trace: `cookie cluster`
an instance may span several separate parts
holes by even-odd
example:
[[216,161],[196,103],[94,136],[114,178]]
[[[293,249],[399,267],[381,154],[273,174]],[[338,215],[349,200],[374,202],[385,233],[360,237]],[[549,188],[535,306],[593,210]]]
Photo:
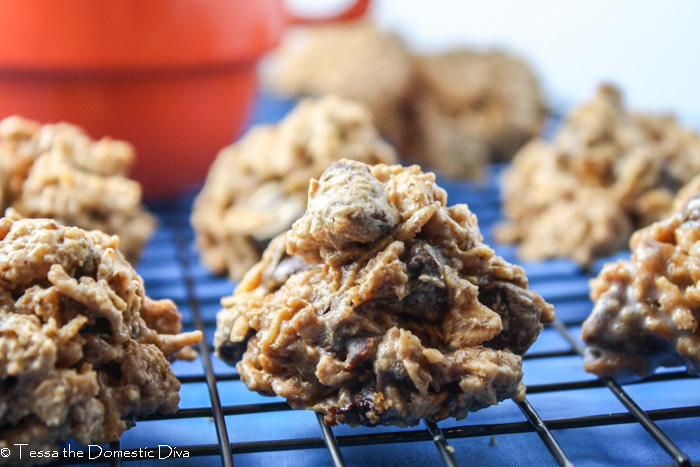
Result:
[[596,258],[611,254],[624,247],[634,231],[660,219],[671,212],[675,193],[694,176],[700,172],[700,134],[683,126],[672,115],[655,115],[630,112],[625,107],[619,90],[611,86],[602,86],[593,100],[572,111],[552,141],[533,140],[519,152],[503,176],[502,189],[506,221],[496,229],[496,238],[505,242],[518,242],[518,253],[525,258],[571,257],[586,266]]
[[316,100],[304,100],[279,124],[255,126],[240,141],[222,150],[210,170],[206,183],[195,201],[191,219],[203,262],[215,273],[227,273],[234,279],[240,279],[247,270],[260,260],[263,251],[271,239],[285,231],[303,214],[306,207],[309,180],[320,176],[327,167],[343,157],[371,164],[396,162],[395,151],[380,139],[370,112],[362,105],[330,96]]
[[608,264],[591,283],[591,297],[595,302],[594,309],[583,325],[582,336],[586,343],[585,370],[604,376],[627,378],[646,376],[661,366],[687,366],[690,373],[697,374],[700,368],[700,176],[694,182],[695,190],[691,195],[689,189],[678,198],[679,209],[674,214],[635,233],[630,241],[631,259]]
[[[0,223],[0,447],[14,448],[14,443],[27,443],[26,450],[56,450],[61,442],[71,437],[83,444],[114,441],[133,424],[134,418],[154,413],[174,413],[178,408],[180,384],[170,368],[169,359],[196,357],[189,346],[201,341],[201,331],[181,333],[180,314],[171,300],[153,301],[146,296],[143,282],[117,249],[118,239],[101,232],[63,226],[50,219],[21,219],[1,218]],[[0,458],[0,462],[19,463],[18,457]],[[17,448],[12,450],[13,456],[19,456]],[[23,462],[34,462],[25,455]]]
[[219,356],[236,365],[242,380],[251,390],[284,397],[293,406],[324,412],[326,423],[414,425],[422,419],[438,421],[448,417],[463,418],[468,413],[512,397],[525,397],[520,360],[546,322],[554,320],[553,308],[529,288],[523,269],[505,261],[483,243],[477,221],[466,205],[447,206],[447,193],[436,185],[433,173],[422,173],[418,166],[370,165],[343,159],[329,167],[318,181],[311,180],[307,212],[290,230],[274,239],[263,255],[263,259],[245,275],[232,296],[222,299],[223,309],[218,313],[215,345]]

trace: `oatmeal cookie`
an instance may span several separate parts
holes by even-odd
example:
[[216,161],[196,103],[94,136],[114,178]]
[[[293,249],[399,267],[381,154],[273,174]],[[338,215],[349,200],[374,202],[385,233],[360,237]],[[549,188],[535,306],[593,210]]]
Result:
[[309,179],[320,176],[329,165],[343,157],[369,163],[390,163],[397,160],[393,149],[381,141],[372,121],[371,113],[364,106],[332,96],[317,100],[303,100],[280,124],[254,127],[237,143],[222,150],[210,170],[206,183],[195,201],[191,222],[196,232],[196,240],[204,263],[215,273],[228,272],[233,279],[240,279],[245,272],[259,260],[270,239],[285,231],[305,212]]
[[[134,417],[155,413],[172,413],[177,410],[180,384],[169,367],[169,357],[194,358],[194,351],[187,346],[198,343],[202,336],[200,331],[181,333],[180,314],[171,300],[153,301],[146,296],[142,280],[116,249],[118,239],[98,231],[85,231],[76,227],[65,227],[52,220],[1,218],[0,223],[0,447],[9,447],[17,455],[14,443],[27,443],[26,450],[55,450],[64,439],[73,437],[82,444],[114,441],[133,424]],[[0,458],[0,462],[18,462],[17,458]]]
[[574,110],[567,118],[553,141],[535,140],[521,149],[501,180],[506,222],[498,226],[495,232],[498,241],[519,242],[519,253],[523,258],[536,259],[559,256],[570,257],[587,266],[597,257],[608,255],[624,247],[632,232],[662,218],[670,211],[676,191],[700,171],[700,136],[694,131],[679,124],[672,116],[629,113],[624,107],[619,90],[611,86],[601,86],[592,101]]
[[42,125],[37,122],[14,116],[0,121],[0,208],[2,212],[11,207],[24,217],[37,218],[53,218],[62,223],[92,230],[99,230],[120,236],[119,250],[131,261],[136,260],[155,226],[155,220],[141,204],[141,188],[138,183],[127,178],[126,174],[134,159],[134,148],[126,142],[104,138],[98,141],[93,140],[78,127],[64,123]]
[[630,242],[631,260],[607,264],[591,284],[591,296],[595,303],[592,313],[583,324],[582,337],[586,343],[585,370],[603,376],[615,376],[623,379],[648,375],[660,366],[685,365],[692,374],[700,373],[700,282],[700,189],[673,215],[634,233]]
[[400,142],[401,153],[410,160],[439,169],[449,176],[479,176],[487,163],[510,160],[521,146],[539,133],[545,111],[537,80],[528,65],[523,61],[501,51],[485,52],[459,50],[440,55],[416,57],[411,91],[410,114],[406,121],[405,141]]
[[536,338],[543,324],[554,320],[553,308],[529,287],[523,269],[506,262],[483,243],[476,219],[465,204],[447,207],[447,193],[436,185],[433,173],[423,173],[418,166],[381,165],[371,166],[343,159],[327,169],[319,180],[311,180],[307,212],[289,231],[273,239],[262,260],[247,273],[232,296],[222,299],[223,309],[218,313],[215,345],[219,356],[232,363],[242,358],[237,367],[242,380],[252,391],[285,397],[291,405],[324,413],[327,424],[374,425],[380,424],[415,425],[422,419],[437,421],[450,417],[460,417],[508,398],[524,398],[520,358]]

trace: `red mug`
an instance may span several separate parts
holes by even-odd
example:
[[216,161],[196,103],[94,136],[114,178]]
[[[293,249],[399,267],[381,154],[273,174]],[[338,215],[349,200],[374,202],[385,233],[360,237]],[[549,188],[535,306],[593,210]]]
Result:
[[232,142],[245,122],[255,94],[257,58],[277,44],[285,27],[291,24],[337,21],[358,17],[365,13],[370,0],[357,0],[348,10],[330,18],[303,18],[290,13],[279,0],[0,0],[0,118],[15,114],[45,122],[67,121],[84,127],[91,136],[98,138],[107,135],[135,144],[138,156],[131,175],[143,185],[145,197],[157,197],[177,193],[203,180],[211,163],[220,149]]

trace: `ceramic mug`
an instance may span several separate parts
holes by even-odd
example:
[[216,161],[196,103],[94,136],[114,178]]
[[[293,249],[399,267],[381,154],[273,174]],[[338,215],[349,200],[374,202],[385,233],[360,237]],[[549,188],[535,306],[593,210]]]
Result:
[[357,17],[365,13],[370,0],[357,0],[348,10],[330,18],[303,18],[290,13],[280,0],[0,0],[0,118],[15,114],[45,122],[67,121],[84,127],[91,136],[98,138],[107,135],[133,143],[139,153],[131,175],[141,182],[147,197],[171,195],[202,181],[218,151],[233,141],[244,124],[254,98],[256,85],[256,61],[265,52],[277,45],[284,28],[291,24],[336,21]]

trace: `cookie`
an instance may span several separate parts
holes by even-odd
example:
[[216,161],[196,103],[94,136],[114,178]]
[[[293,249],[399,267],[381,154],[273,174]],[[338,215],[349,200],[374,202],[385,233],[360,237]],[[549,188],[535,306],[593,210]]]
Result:
[[383,134],[398,139],[403,135],[404,124],[400,103],[409,91],[412,74],[412,60],[403,42],[397,35],[379,28],[368,19],[329,25],[322,25],[295,31],[285,36],[277,56],[277,65],[273,75],[273,86],[278,92],[295,96],[332,94],[364,104],[372,111],[377,126]]
[[[50,219],[21,219],[1,218],[0,223],[0,447],[11,447],[12,457],[0,459],[0,463],[34,462],[26,454],[29,450],[57,450],[61,442],[72,437],[82,444],[117,441],[124,430],[133,425],[134,418],[154,413],[174,413],[178,408],[180,384],[169,367],[169,358],[194,358],[194,351],[188,347],[202,340],[201,331],[181,333],[180,314],[171,300],[154,301],[146,296],[142,280],[117,249],[117,238],[98,231],[87,231],[74,227],[65,227]],[[15,443],[26,443],[24,459],[20,462]]]
[[509,161],[521,146],[539,133],[545,112],[536,77],[525,62],[501,51],[479,52],[467,50],[458,50],[438,55],[416,57],[410,99],[410,114],[405,123],[409,129],[403,132],[407,140],[400,142],[401,153],[411,161],[438,169],[452,177],[479,177],[488,163]]
[[14,116],[0,121],[0,209],[14,208],[22,217],[37,218],[53,218],[66,225],[76,226],[90,230],[97,229],[120,237],[119,250],[131,261],[136,261],[143,247],[155,228],[155,221],[141,203],[141,188],[138,182],[129,179],[126,175],[135,157],[135,150],[128,143],[106,137],[97,141],[92,139],[79,127],[65,123],[41,125],[37,122]]
[[374,425],[382,424],[415,425],[422,419],[437,421],[450,417],[459,417],[509,398],[524,398],[521,359],[545,323],[554,320],[553,308],[530,288],[523,269],[505,261],[483,242],[477,221],[466,205],[447,206],[447,194],[436,185],[433,173],[423,173],[418,166],[370,165],[343,159],[327,169],[318,181],[311,180],[307,212],[289,230],[272,241],[261,261],[247,273],[232,295],[223,299],[214,342],[219,357],[236,364],[242,381],[253,391],[283,397],[294,407],[323,412],[327,424]]
[[554,257],[570,257],[584,265],[590,264],[595,258],[611,254],[625,246],[632,232],[662,218],[671,210],[676,191],[700,171],[700,136],[694,131],[681,125],[671,116],[632,113],[625,108],[619,90],[607,85],[601,87],[593,100],[572,111],[552,141],[536,140],[521,149],[504,175],[501,183],[506,221],[496,228],[495,235],[499,241],[518,243],[518,252],[522,258],[539,259]]
[[397,159],[392,148],[380,139],[369,111],[362,105],[334,97],[327,97],[319,100],[303,100],[280,124],[255,126],[239,142],[222,150],[211,168],[203,189],[195,200],[191,221],[196,233],[196,242],[205,265],[217,274],[227,272],[234,279],[238,279],[260,259],[262,252],[272,238],[288,229],[305,212],[309,179],[320,176],[329,165],[343,157],[368,163],[393,162]]
[[661,366],[686,366],[689,372],[696,374],[700,371],[700,264],[700,190],[696,190],[694,194],[688,197],[676,213],[635,233],[630,240],[631,259],[608,264],[591,283],[591,298],[596,302],[593,311],[583,324],[582,337],[586,344],[585,370],[603,376],[613,376],[624,379],[647,376]]

